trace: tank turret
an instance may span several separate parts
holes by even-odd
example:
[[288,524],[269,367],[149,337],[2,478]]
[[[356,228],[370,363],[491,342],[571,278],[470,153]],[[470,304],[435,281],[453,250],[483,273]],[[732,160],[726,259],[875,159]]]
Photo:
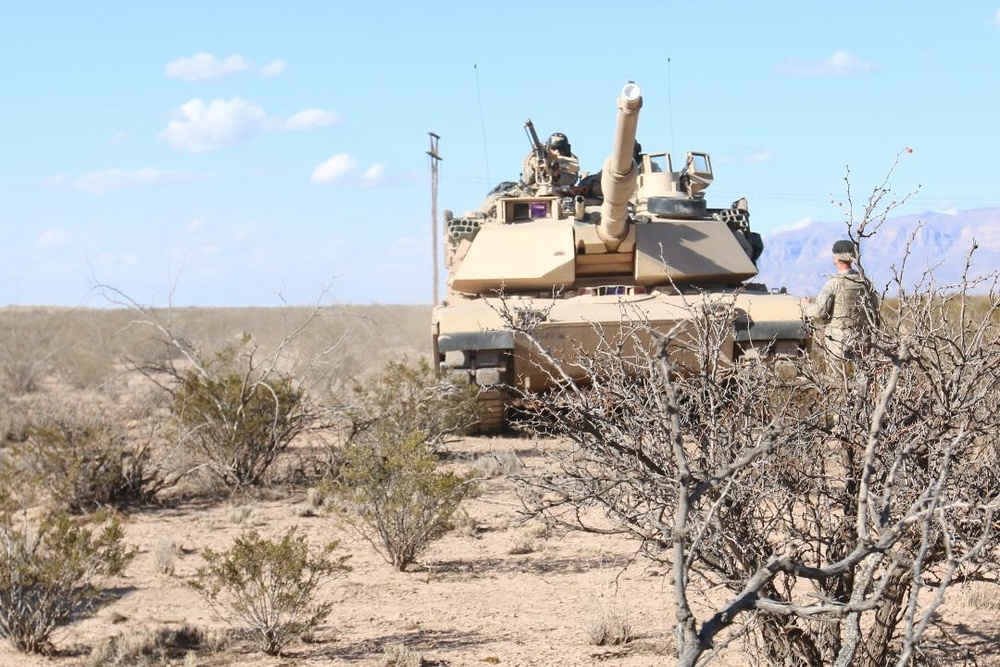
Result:
[[[721,352],[731,358],[749,357],[778,358],[799,353],[808,343],[797,298],[748,281],[757,274],[756,261],[763,247],[759,235],[750,231],[748,202],[744,197],[725,208],[709,208],[705,193],[715,178],[708,153],[687,152],[682,168],[674,170],[669,153],[641,153],[637,140],[639,112],[643,104],[640,88],[630,81],[618,95],[611,153],[598,174],[581,178],[568,137],[556,131],[544,145],[530,120],[525,123],[529,146],[518,180],[504,181],[491,190],[476,210],[445,219],[445,262],[449,273],[447,297],[434,310],[432,325],[436,367],[454,380],[480,385],[484,431],[503,426],[510,396],[549,389],[557,376],[585,383],[590,379],[570,360],[581,350],[599,347],[601,337],[653,330],[677,337],[694,330],[692,304],[704,299],[712,312],[730,312],[730,320],[720,323],[732,332]],[[519,332],[527,326],[546,347],[545,355]],[[551,364],[566,362],[556,372]],[[692,360],[678,357],[680,365]]]
[[623,89],[618,100],[618,113],[612,152],[604,164],[601,174],[601,187],[603,198],[598,235],[603,240],[609,251],[615,251],[626,237],[628,229],[628,203],[635,191],[638,171],[634,156],[639,111],[642,105],[641,90],[633,83],[628,83]]

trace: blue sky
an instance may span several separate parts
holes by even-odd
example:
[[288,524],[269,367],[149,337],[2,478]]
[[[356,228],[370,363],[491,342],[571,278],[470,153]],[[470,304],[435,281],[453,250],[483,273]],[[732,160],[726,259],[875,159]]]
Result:
[[527,147],[521,123],[530,116],[541,135],[566,132],[584,170],[597,171],[610,149],[616,97],[625,81],[634,80],[645,94],[638,136],[646,150],[711,152],[717,178],[707,197],[717,207],[747,195],[755,228],[765,234],[809,222],[844,219],[830,199],[842,199],[848,166],[856,202],[874,187],[905,148],[890,185],[901,195],[921,186],[900,213],[1000,206],[995,160],[1000,153],[1000,1],[951,3],[875,2],[502,2],[345,3],[337,2],[0,2],[0,229],[0,305],[105,305],[91,287],[106,283],[149,305],[277,305],[282,302],[431,303],[429,130],[441,135],[439,209],[472,210],[495,181],[516,179]]

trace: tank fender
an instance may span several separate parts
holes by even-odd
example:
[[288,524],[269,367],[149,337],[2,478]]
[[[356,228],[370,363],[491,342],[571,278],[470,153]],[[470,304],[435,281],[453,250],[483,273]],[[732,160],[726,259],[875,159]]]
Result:
[[467,350],[481,350],[514,349],[514,337],[512,332],[506,331],[483,331],[481,332],[466,332],[440,335],[437,343],[439,352],[445,353],[450,351]]

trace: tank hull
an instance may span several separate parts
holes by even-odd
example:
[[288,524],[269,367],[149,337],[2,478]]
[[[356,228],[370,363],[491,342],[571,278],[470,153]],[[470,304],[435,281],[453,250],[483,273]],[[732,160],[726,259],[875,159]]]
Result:
[[547,391],[568,379],[585,386],[590,378],[580,358],[603,350],[610,354],[639,357],[657,352],[665,336],[669,341],[667,351],[679,368],[696,368],[695,340],[701,333],[694,314],[713,307],[721,354],[728,359],[757,358],[773,359],[796,354],[804,347],[805,336],[798,299],[789,295],[745,290],[718,290],[687,294],[667,293],[582,295],[565,298],[518,296],[471,299],[435,308],[432,321],[435,348],[440,370],[459,382],[479,383],[488,409],[480,428],[490,432],[506,425],[506,406],[514,397]]

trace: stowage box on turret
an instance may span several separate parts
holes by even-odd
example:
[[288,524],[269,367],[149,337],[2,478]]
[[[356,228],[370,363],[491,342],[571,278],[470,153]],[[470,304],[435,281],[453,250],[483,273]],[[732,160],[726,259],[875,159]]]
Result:
[[[736,316],[724,352],[728,358],[792,356],[807,346],[798,299],[751,282],[763,244],[749,226],[749,213],[745,197],[724,209],[709,208],[704,196],[714,177],[708,153],[688,152],[683,166],[675,171],[669,153],[640,153],[636,137],[642,98],[638,86],[629,82],[620,94],[612,151],[599,174],[579,178],[579,165],[564,135],[555,135],[542,145],[530,120],[525,123],[532,149],[523,163],[521,181],[500,183],[477,210],[456,218],[445,212],[445,260],[449,272],[447,297],[434,308],[432,322],[434,351],[439,371],[481,386],[482,430],[493,430],[504,426],[511,388],[542,392],[552,385],[551,367],[507,320],[510,313],[533,314],[533,337],[549,347],[552,358],[568,359],[580,349],[596,346],[597,337],[624,329],[631,317],[658,331],[676,331],[693,318],[692,299],[729,300]],[[569,363],[563,371],[584,382],[579,367]]]

